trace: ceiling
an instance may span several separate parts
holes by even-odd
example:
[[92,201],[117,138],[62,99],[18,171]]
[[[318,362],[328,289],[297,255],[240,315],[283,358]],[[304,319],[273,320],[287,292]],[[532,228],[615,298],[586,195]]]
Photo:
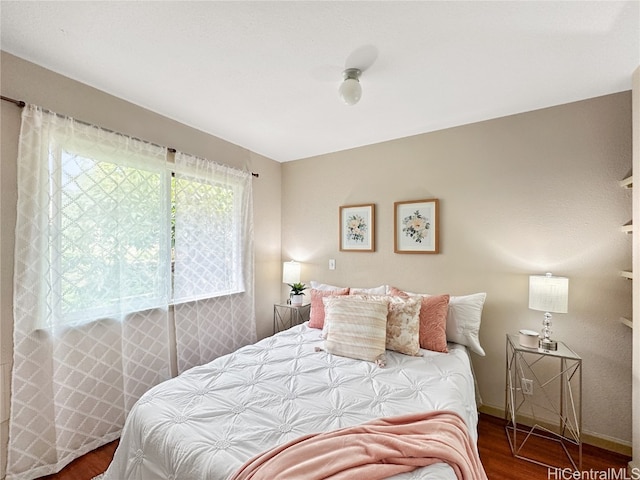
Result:
[[[10,53],[280,162],[323,154],[631,89],[631,73],[640,63],[640,0],[617,1],[288,1],[162,1],[0,1],[1,49]],[[362,100],[356,106],[345,106],[336,95],[345,67],[361,67]]]

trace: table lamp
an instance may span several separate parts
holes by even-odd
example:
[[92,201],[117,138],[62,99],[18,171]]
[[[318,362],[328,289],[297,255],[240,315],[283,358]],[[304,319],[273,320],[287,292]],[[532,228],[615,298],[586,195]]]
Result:
[[551,323],[552,313],[567,313],[568,309],[568,278],[553,276],[550,272],[545,275],[533,275],[529,277],[529,308],[533,310],[541,311],[545,312],[544,316],[543,325],[539,342],[539,348],[548,351],[553,351],[557,350],[557,342],[550,338],[552,332],[551,327]]
[[293,261],[285,262],[283,264],[283,277],[282,282],[288,284],[294,284],[300,282],[301,269],[301,265],[299,262]]

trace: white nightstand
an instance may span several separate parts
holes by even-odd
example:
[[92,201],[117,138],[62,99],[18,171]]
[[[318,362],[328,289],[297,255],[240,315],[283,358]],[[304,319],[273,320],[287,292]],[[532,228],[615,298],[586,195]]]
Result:
[[[582,463],[582,359],[562,342],[558,342],[558,350],[549,351],[521,346],[518,335],[507,334],[506,343],[506,384],[505,401],[506,431],[512,453],[515,457],[553,468],[571,467],[575,470],[580,470]],[[546,450],[553,448],[561,449],[570,463],[566,465],[551,465],[544,460]]]
[[280,331],[290,328],[303,322],[309,320],[310,308],[310,304],[306,304],[299,306],[292,306],[291,304],[283,303],[278,304],[274,304],[273,329],[274,334]]

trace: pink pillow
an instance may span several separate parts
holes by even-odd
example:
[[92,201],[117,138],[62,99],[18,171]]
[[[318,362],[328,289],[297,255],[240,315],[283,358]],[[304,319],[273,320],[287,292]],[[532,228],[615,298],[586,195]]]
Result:
[[311,289],[311,305],[309,325],[310,328],[315,328],[322,329],[324,325],[325,311],[323,302],[323,298],[329,296],[336,295],[340,296],[349,294],[349,287],[336,290],[323,290]]
[[[420,320],[419,339],[420,347],[426,349],[437,352],[448,353],[446,333],[446,326],[450,296],[446,293],[445,295],[421,296]],[[408,297],[408,294],[392,286],[390,294],[403,297]]]

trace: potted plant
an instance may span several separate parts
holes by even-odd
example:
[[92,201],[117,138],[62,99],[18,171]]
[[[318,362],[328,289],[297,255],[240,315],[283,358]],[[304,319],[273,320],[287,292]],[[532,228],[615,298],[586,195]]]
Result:
[[287,284],[291,288],[290,297],[290,302],[292,306],[301,306],[303,303],[304,290],[307,289],[306,285],[302,283]]

